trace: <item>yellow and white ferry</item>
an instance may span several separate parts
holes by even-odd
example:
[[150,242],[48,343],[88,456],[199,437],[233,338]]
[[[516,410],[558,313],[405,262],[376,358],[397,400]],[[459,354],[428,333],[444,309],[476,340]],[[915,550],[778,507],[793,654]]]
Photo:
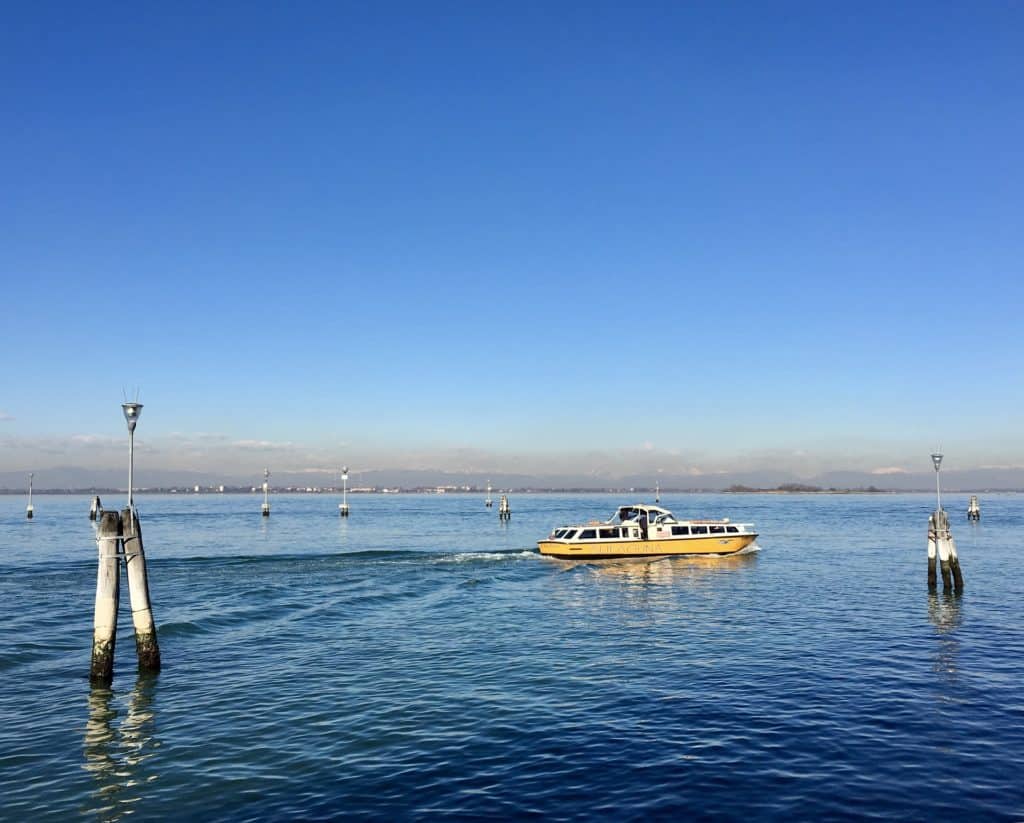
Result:
[[658,506],[643,504],[620,506],[611,519],[557,528],[545,539],[538,541],[539,552],[543,555],[563,559],[605,559],[662,556],[693,555],[701,556],[734,554],[750,546],[758,536],[751,524],[732,523],[728,520],[677,520],[671,512]]

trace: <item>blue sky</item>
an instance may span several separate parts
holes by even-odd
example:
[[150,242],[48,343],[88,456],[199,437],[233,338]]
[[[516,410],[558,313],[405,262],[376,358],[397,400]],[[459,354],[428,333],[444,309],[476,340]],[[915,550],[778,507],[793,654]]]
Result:
[[332,464],[551,471],[590,460],[611,473],[641,464],[710,472],[770,460],[797,470],[927,466],[927,452],[941,442],[956,466],[1024,465],[1020,433],[1024,146],[1024,6],[1006,3],[832,4],[810,3],[175,4],[167,6],[36,4],[8,10],[0,40],[4,126],[0,131],[0,267],[4,288],[0,460],[5,468],[120,460],[122,388],[141,387],[140,445],[157,461],[234,466]]

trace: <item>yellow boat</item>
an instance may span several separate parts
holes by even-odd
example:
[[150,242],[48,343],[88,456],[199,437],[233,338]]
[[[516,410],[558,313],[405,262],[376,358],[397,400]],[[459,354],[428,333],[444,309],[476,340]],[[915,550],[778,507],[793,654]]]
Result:
[[758,536],[751,524],[732,523],[728,520],[677,520],[671,512],[658,506],[643,504],[621,506],[610,520],[556,528],[546,539],[537,542],[541,555],[564,559],[604,559],[661,556],[695,555],[699,556],[735,554],[751,545]]

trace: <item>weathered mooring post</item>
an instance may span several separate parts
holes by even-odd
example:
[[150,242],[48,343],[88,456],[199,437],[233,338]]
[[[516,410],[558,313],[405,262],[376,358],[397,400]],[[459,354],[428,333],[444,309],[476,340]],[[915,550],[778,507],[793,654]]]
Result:
[[967,515],[968,520],[979,521],[980,519],[980,507],[977,495],[971,495],[968,506]]
[[347,490],[348,468],[344,466],[341,471],[341,478],[343,486],[343,499],[341,504],[339,504],[339,515],[343,517],[349,517],[349,505],[347,502]]
[[30,473],[29,477],[28,498],[28,503],[26,511],[26,515],[27,519],[33,519],[34,515],[34,508],[32,503],[33,481],[34,474]]
[[269,494],[269,469],[265,468],[263,485],[264,499],[261,509],[261,515],[264,517],[269,517],[270,513]]
[[139,670],[143,672],[155,672],[160,670],[160,655],[151,607],[145,558],[140,524],[133,500],[134,433],[143,405],[137,401],[121,404],[128,428],[130,444],[128,506],[120,515],[121,548],[128,574],[129,593],[134,625]]
[[121,519],[117,511],[103,511],[101,515],[97,532],[98,568],[95,602],[93,643],[91,661],[90,680],[93,685],[108,686],[112,683],[119,594],[120,572]]
[[152,612],[141,527],[137,514],[133,508],[125,508],[121,514],[122,528],[122,542],[128,581],[134,628],[139,672],[157,672],[162,668],[155,624]]
[[499,505],[499,520],[510,520],[511,514],[509,502],[507,496],[503,494],[500,498]]
[[932,458],[936,473],[937,505],[935,512],[929,517],[928,546],[928,584],[930,589],[936,588],[936,554],[938,558],[939,570],[942,576],[944,592],[955,591],[959,595],[963,590],[963,580],[954,540],[950,530],[948,516],[941,506],[941,491],[939,475],[943,454],[933,452]]
[[90,507],[89,517],[90,521],[96,521],[102,510],[102,504],[99,496],[94,496],[94,497]]

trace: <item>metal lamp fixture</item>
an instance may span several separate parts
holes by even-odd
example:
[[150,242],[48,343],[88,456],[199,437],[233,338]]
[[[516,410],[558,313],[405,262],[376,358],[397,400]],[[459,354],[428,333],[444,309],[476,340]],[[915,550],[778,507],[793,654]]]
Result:
[[944,456],[942,453],[937,452],[930,455],[932,459],[936,473],[937,508],[937,511],[941,511],[941,496],[939,474],[942,460]]
[[133,507],[133,491],[134,433],[143,405],[137,402],[124,402],[122,406],[123,413],[127,423],[129,435],[129,479],[128,500],[129,508]]

